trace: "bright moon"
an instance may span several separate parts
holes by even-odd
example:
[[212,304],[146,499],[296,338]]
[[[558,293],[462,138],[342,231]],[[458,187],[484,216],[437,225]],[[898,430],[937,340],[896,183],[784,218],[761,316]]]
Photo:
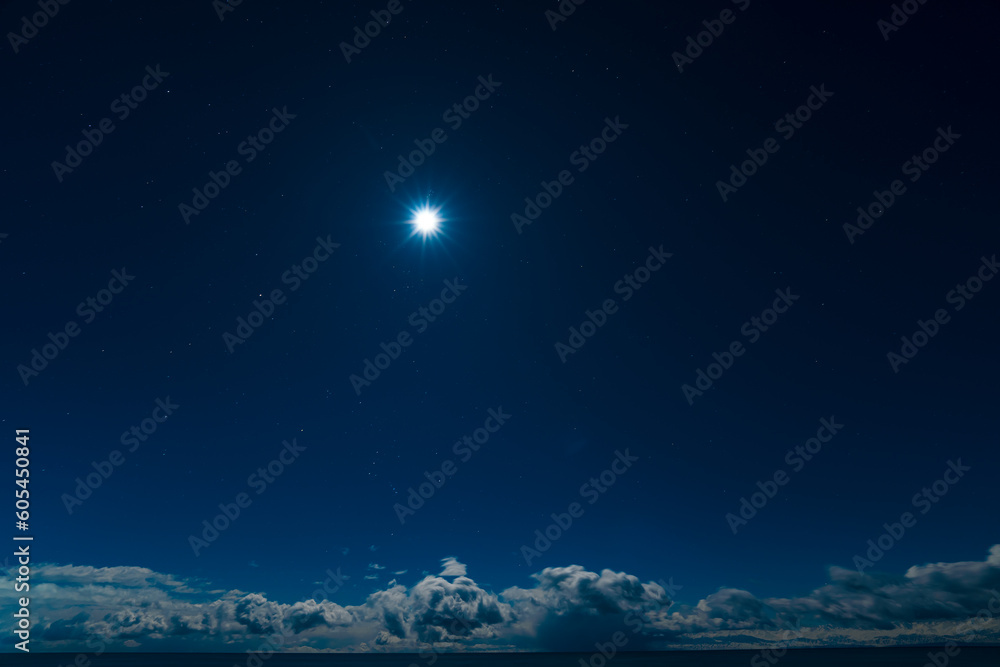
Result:
[[413,222],[418,231],[426,235],[432,233],[438,229],[441,220],[436,209],[424,208],[416,212]]

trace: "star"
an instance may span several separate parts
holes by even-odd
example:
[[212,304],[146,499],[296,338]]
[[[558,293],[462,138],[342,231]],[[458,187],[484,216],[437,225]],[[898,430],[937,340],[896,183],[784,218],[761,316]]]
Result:
[[424,206],[416,211],[411,222],[415,227],[417,231],[425,236],[435,233],[439,228],[441,221],[439,214],[439,209],[435,209],[428,206]]

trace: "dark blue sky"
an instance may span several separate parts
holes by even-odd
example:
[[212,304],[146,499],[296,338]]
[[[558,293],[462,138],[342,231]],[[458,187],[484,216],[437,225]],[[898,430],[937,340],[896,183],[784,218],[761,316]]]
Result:
[[[40,581],[35,650],[73,650],[97,635],[112,649],[239,649],[268,632],[234,611],[246,634],[215,626],[128,631],[105,617],[123,590],[197,593],[201,605],[258,593],[283,614],[338,568],[348,578],[295,643],[300,646],[399,649],[450,638],[417,626],[421,586],[472,587],[502,609],[449,649],[589,647],[592,624],[571,632],[516,605],[610,569],[603,602],[572,596],[576,621],[621,613],[671,592],[685,622],[663,616],[642,631],[652,647],[758,645],[792,616],[817,629],[805,643],[871,642],[871,627],[902,643],[959,635],[951,623],[976,613],[1000,578],[995,521],[997,325],[995,190],[998,135],[991,89],[997,9],[988,2],[927,3],[885,39],[877,21],[890,19],[890,2],[827,8],[764,2],[584,3],[552,29],[545,13],[558,3],[401,3],[392,16],[384,3],[243,3],[219,16],[210,1],[176,6],[114,2],[64,5],[27,42],[7,37],[3,79],[9,98],[1,173],[8,212],[0,226],[0,265],[8,297],[2,423],[31,430],[31,546]],[[957,606],[900,600],[904,613],[837,614],[849,592],[897,583],[921,601],[963,564],[977,572]],[[867,567],[855,560],[907,511],[914,523]],[[334,623],[335,614],[396,595],[406,610]],[[208,522],[245,493],[239,516],[210,543],[192,546]],[[342,47],[374,12],[392,19],[347,60]],[[38,5],[13,1],[0,11],[4,32],[20,32]],[[440,211],[439,232],[423,238],[409,223],[421,203]],[[525,557],[556,514],[578,514],[547,548]],[[96,465],[111,473],[85,500],[76,489]],[[401,523],[400,509],[423,483],[427,500]],[[67,163],[67,149],[100,135],[91,155]],[[922,322],[934,334],[913,354],[907,346]],[[80,589],[107,587],[93,609],[77,599]],[[867,230],[844,228],[879,199]],[[903,574],[928,562],[943,568],[938,578]],[[223,335],[240,335],[238,317],[260,325],[241,343]],[[219,193],[206,203],[196,197],[213,175]],[[37,363],[49,337],[66,348]],[[422,150],[411,176],[398,158]],[[457,441],[489,435],[477,451]],[[734,592],[746,605],[713,603]],[[6,584],[0,603],[16,603]]]

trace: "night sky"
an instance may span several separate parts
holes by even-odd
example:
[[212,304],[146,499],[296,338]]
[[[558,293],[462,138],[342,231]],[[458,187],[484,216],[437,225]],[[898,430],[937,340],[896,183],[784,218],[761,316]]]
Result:
[[[998,256],[995,2],[980,1],[821,4],[743,0],[683,3],[557,2],[68,2],[20,0],[3,4],[5,127],[0,169],[6,212],[0,225],[0,270],[5,288],[2,400],[7,486],[30,490],[30,529],[6,532],[30,537],[31,651],[245,651],[281,636],[285,650],[585,650],[622,629],[633,649],[1000,642],[1000,536],[996,524]],[[11,540],[0,588],[2,651],[15,651],[16,559]],[[30,485],[14,486],[15,429],[30,429]]]

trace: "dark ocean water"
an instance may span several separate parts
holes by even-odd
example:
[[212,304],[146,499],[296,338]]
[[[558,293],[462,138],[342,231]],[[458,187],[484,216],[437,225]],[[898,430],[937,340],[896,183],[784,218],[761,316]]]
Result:
[[[1000,648],[962,648],[957,656],[947,657],[940,648],[924,647],[920,648],[810,649],[790,650],[772,665],[761,657],[758,651],[686,651],[647,653],[620,653],[606,661],[599,654],[585,653],[445,654],[421,657],[417,654],[372,655],[330,654],[321,655],[279,654],[259,662],[255,661],[249,667],[502,667],[508,666],[539,667],[792,667],[872,667],[876,666],[925,667],[1000,667]],[[90,660],[89,667],[248,667],[248,654],[154,654],[144,653],[115,654],[107,653]],[[29,655],[0,654],[0,665],[14,667],[25,665],[41,667],[72,667],[77,654],[36,653]],[[930,661],[928,652],[937,654],[937,665]]]

